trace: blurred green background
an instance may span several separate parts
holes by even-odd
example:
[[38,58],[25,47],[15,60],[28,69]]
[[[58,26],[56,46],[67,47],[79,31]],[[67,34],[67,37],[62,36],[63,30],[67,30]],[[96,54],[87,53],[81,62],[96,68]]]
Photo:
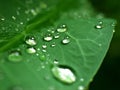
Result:
[[120,90],[120,0],[90,0],[93,6],[96,10],[97,11],[103,13],[107,17],[113,18],[117,20],[117,24],[115,30],[114,36],[112,40],[111,45],[107,54],[98,72],[94,78],[92,83],[90,85],[90,90]]

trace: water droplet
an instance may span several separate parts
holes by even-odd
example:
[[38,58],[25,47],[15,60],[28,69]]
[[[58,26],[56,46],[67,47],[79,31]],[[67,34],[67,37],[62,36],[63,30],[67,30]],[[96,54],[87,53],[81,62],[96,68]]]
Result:
[[40,60],[44,61],[45,59],[46,61],[46,56],[44,54],[40,54]]
[[65,37],[62,41],[62,44],[66,44],[70,43],[70,41],[69,37]]
[[47,52],[46,49],[42,49],[42,52]]
[[43,38],[45,39],[43,40],[47,41],[51,41],[53,38],[51,34],[49,34]]
[[54,62],[54,64],[58,64],[59,63],[58,60],[55,59]]
[[43,49],[46,49],[47,47],[46,43],[45,45],[44,43],[42,46]]
[[14,16],[11,17],[13,18],[11,19],[16,20],[16,17]]
[[115,30],[113,28],[113,33],[115,33]]
[[20,15],[20,12],[18,11],[16,11],[17,15]]
[[4,19],[6,18],[1,18],[2,21],[6,20]]
[[80,78],[80,81],[83,82],[84,80],[84,78]]
[[32,54],[36,53],[36,49],[32,47],[29,48],[28,47],[26,51],[31,54]]
[[84,86],[80,86],[79,85],[78,90],[85,90],[85,87]]
[[62,82],[66,83],[67,84],[71,84],[76,81],[76,77],[71,69],[67,68],[68,67],[55,66],[52,68],[52,72],[54,76],[54,77]]
[[56,33],[54,36],[55,39],[58,39],[60,37],[59,33]]
[[94,27],[97,29],[102,29],[103,27],[103,22],[102,21],[98,21],[100,22]]
[[66,25],[62,25],[57,28],[57,32],[62,33],[62,32],[66,32],[67,30],[67,29]]
[[37,14],[37,12],[33,9],[30,10],[33,16],[36,16]]
[[101,48],[102,44],[101,43],[97,45],[99,45]]
[[37,44],[35,38],[33,36],[29,36],[25,38],[26,45],[27,44],[31,46],[33,46]]
[[23,22],[20,22],[21,25],[23,25]]
[[55,47],[56,46],[55,41],[51,46],[51,47]]
[[14,51],[13,51],[9,54],[8,59],[9,61],[14,62],[20,62],[22,60],[22,56],[20,51],[16,50]]

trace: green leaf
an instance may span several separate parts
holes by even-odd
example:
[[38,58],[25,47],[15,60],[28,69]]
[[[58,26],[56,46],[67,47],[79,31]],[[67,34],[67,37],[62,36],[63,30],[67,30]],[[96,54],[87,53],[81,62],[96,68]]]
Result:
[[111,19],[102,18],[100,19],[96,18],[99,16],[94,11],[87,0],[77,0],[76,2],[73,0],[65,0],[67,1],[62,0],[48,1],[44,0],[38,1],[40,0],[34,0],[34,3],[32,0],[20,1],[11,0],[11,1],[6,0],[2,0],[0,4],[0,15],[1,19],[0,24],[0,79],[0,90],[65,90],[80,90],[83,88],[87,87],[90,82],[93,78],[101,64],[106,53],[109,47],[109,45],[113,35],[113,31],[114,27],[112,25],[115,21]]

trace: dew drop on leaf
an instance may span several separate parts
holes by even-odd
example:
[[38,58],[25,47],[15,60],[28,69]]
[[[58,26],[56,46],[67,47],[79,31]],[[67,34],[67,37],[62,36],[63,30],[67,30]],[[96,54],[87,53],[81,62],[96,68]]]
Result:
[[58,64],[59,63],[57,59],[55,59],[54,62],[54,64]]
[[44,61],[45,59],[46,61],[46,56],[43,54],[38,55],[40,56],[40,60]]
[[78,87],[78,90],[85,90],[85,87],[81,85]]
[[80,81],[83,82],[84,80],[84,78],[80,78]]
[[51,41],[53,38],[51,34],[49,34],[44,37],[44,41]]
[[51,43],[51,47],[55,47],[56,46],[55,41],[52,45]]
[[23,25],[23,22],[20,22],[21,25]]
[[6,20],[4,19],[6,18],[1,18],[2,21]]
[[36,49],[34,47],[31,47],[27,48],[26,52],[27,50],[27,53],[32,54],[36,53]]
[[62,82],[67,84],[71,84],[75,82],[76,81],[76,77],[72,70],[70,68],[58,66],[54,66],[52,69],[52,73],[55,78]]
[[47,52],[46,49],[42,49],[42,52]]
[[103,22],[102,21],[98,21],[100,22],[94,27],[97,29],[102,29],[103,27]]
[[8,56],[8,60],[12,62],[20,62],[22,60],[22,56],[20,51],[16,50],[14,51],[12,51]]
[[66,44],[70,43],[70,41],[69,37],[65,37],[62,41],[62,44]]
[[58,39],[60,37],[59,33],[56,33],[54,36],[55,39]]
[[13,18],[11,19],[16,20],[16,17],[14,16],[11,17]]
[[47,47],[46,43],[45,45],[44,43],[42,46],[43,49],[46,49]]
[[66,32],[67,30],[67,29],[66,25],[62,25],[57,28],[57,32],[62,33],[62,32]]
[[25,41],[27,45],[33,46],[37,44],[35,38],[33,36],[29,36],[25,38]]

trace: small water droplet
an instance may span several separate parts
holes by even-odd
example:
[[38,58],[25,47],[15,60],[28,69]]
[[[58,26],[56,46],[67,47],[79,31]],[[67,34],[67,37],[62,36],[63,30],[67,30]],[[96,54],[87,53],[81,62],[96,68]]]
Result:
[[14,16],[11,17],[13,18],[11,19],[16,20],[16,17]]
[[27,44],[31,46],[33,46],[37,44],[35,38],[33,36],[29,36],[25,38],[26,45]]
[[80,86],[79,85],[78,90],[85,90],[85,87],[84,86]]
[[13,51],[9,54],[8,59],[9,61],[14,62],[20,62],[22,60],[22,56],[20,51],[16,50],[14,51]]
[[94,27],[97,29],[102,29],[103,27],[103,22],[101,21],[99,21],[97,25]]
[[45,36],[44,39],[46,41],[51,41],[53,38],[51,34],[49,34]]
[[60,37],[59,33],[56,33],[54,36],[55,39],[58,39]]
[[55,41],[51,46],[51,47],[55,47],[56,46]]
[[33,54],[36,53],[36,49],[32,47],[28,48],[27,48],[26,52],[27,50],[27,53]]
[[62,25],[57,28],[57,32],[62,33],[62,32],[66,32],[67,30],[67,29],[66,25]]
[[21,25],[23,25],[23,22],[20,22]]
[[80,78],[80,81],[83,82],[84,80],[84,78]]
[[4,19],[6,18],[1,18],[2,21],[6,20]]
[[62,44],[66,44],[70,43],[70,41],[69,37],[65,37],[62,41]]
[[47,47],[46,43],[45,45],[44,43],[42,46],[43,49],[46,49]]
[[37,14],[37,12],[33,9],[30,10],[33,16],[36,16]]
[[42,52],[45,52],[43,53],[47,52],[46,49],[42,49]]
[[17,15],[20,15],[20,12],[18,11],[16,11]]
[[52,74],[53,72],[54,77],[62,82],[67,84],[71,84],[76,81],[76,77],[73,72],[70,68],[58,66],[54,66],[52,69]]
[[97,45],[99,45],[101,48],[102,44],[101,43]]
[[115,30],[113,28],[113,33],[115,33]]
[[40,54],[40,60],[44,61],[45,59],[46,61],[46,56],[44,54]]
[[58,60],[55,59],[54,62],[54,64],[58,64],[59,63]]

